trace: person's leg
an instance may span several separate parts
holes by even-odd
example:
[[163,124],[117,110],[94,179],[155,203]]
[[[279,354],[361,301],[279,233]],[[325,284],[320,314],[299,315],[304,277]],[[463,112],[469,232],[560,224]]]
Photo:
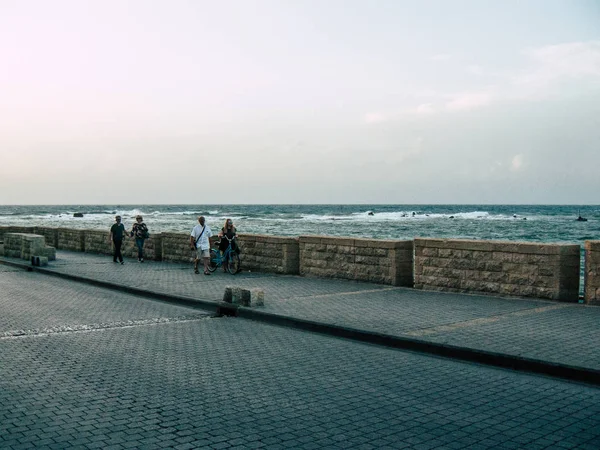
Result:
[[117,241],[113,239],[113,262],[117,263],[117,257],[118,253],[117,248]]
[[210,250],[206,250],[202,253],[203,259],[204,271],[205,275],[210,275],[210,273],[208,269],[209,267],[209,260]]
[[121,251],[122,244],[122,240],[115,240],[115,249],[116,257],[123,265],[123,257]]
[[198,266],[201,255],[200,254],[201,251],[198,249],[197,248],[196,253],[194,260],[194,271],[196,274],[199,273]]
[[144,239],[140,238],[136,238],[136,244],[138,251],[138,259],[140,262],[143,261],[143,251]]

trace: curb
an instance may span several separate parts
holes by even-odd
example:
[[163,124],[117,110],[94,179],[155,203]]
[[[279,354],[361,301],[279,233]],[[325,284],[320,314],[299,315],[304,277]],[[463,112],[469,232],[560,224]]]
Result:
[[457,360],[478,363],[484,365],[543,375],[600,386],[600,370],[569,365],[487,351],[430,342],[406,337],[402,337],[329,324],[282,316],[269,313],[251,310],[241,307],[238,311],[237,316],[243,318],[269,323],[275,325],[299,329],[386,347],[412,351]]
[[115,290],[129,294],[163,301],[197,309],[201,309],[215,311],[218,303],[205,299],[169,294],[164,294],[140,288],[131,287],[81,276],[57,272],[49,269],[39,267],[35,267],[25,264],[0,259],[0,264],[14,267],[24,269],[30,272],[36,272],[72,281],[84,283],[94,286]]
[[193,308],[212,311],[219,316],[233,316],[284,327],[297,329],[397,349],[407,350],[451,359],[476,363],[489,366],[542,375],[594,385],[600,385],[600,370],[563,364],[487,351],[430,342],[417,339],[366,331],[358,329],[274,314],[227,303],[170,294],[164,294],[140,288],[130,287],[80,276],[56,272],[52,270],[0,259],[0,264],[11,266],[86,284]]

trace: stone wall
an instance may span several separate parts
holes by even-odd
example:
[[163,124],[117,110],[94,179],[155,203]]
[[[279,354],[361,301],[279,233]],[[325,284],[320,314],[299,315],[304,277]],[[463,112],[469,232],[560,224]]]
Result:
[[81,252],[85,251],[85,235],[91,230],[85,230],[62,228],[57,228],[57,241],[56,248],[60,250],[76,251]]
[[[145,240],[143,253],[145,258],[143,259],[161,261],[162,259],[162,236],[161,232],[156,234],[151,234],[150,238]],[[138,255],[134,237],[128,237],[123,241],[122,253],[124,257],[129,257],[137,259]],[[112,248],[110,253],[112,255]]]
[[[413,286],[418,289],[540,298],[577,302],[579,293],[580,245],[572,245],[520,243],[496,241],[421,239],[405,241],[346,238],[323,236],[279,237],[267,235],[240,234],[239,238],[243,270],[347,279],[401,286]],[[0,226],[0,243],[7,233],[29,233],[43,236],[48,244],[61,249],[108,255],[113,253],[108,231],[68,229],[64,228]],[[145,244],[145,259],[189,263],[193,259],[188,233],[156,233]],[[585,245],[585,301],[590,304],[600,304],[600,241],[588,241]],[[135,239],[126,238],[124,248],[124,256],[136,258]]]
[[47,245],[52,246],[56,248],[58,245],[58,229],[49,227],[32,227],[30,232],[35,234],[44,236]]
[[240,254],[243,269],[247,269],[259,271],[286,274],[299,274],[299,255],[298,238],[261,235],[239,234],[238,241],[242,253]]
[[190,237],[189,233],[161,233],[162,247],[161,257],[163,261],[180,262],[191,262],[193,259],[193,252],[190,247]]
[[580,245],[516,243],[512,242],[435,239],[416,239],[415,241],[415,288],[430,290],[530,297],[577,302],[579,293],[580,259]]
[[600,305],[600,241],[585,241],[585,269],[584,273],[585,295],[585,304]]
[[[0,241],[4,241],[4,237],[6,233],[27,233],[31,234],[34,233],[34,227],[11,226],[2,226],[4,227],[0,227]],[[48,245],[52,245],[52,244],[48,242]]]
[[351,238],[341,238],[325,236],[301,236],[299,240],[300,258],[300,274],[313,276],[339,278],[387,284],[399,286],[413,286],[413,241],[382,240]]
[[86,253],[113,255],[113,248],[111,243],[109,239],[109,232],[105,231],[93,230],[86,230],[84,238],[84,248]]

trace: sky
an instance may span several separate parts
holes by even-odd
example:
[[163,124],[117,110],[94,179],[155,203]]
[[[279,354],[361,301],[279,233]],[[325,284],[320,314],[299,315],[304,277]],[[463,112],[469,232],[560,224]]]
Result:
[[511,204],[600,204],[600,0],[451,0],[222,0],[64,1],[0,0],[0,204],[220,204],[224,203]]

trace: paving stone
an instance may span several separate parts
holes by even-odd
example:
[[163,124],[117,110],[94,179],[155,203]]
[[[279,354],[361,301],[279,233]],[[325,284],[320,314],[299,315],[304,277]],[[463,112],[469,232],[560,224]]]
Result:
[[[259,323],[237,318],[210,318],[191,309],[27,272],[0,271],[0,333],[22,328],[24,334],[0,334],[0,448],[30,448],[36,444],[66,448],[71,446],[115,448],[198,448],[222,445],[235,448],[319,447],[336,448],[476,448],[540,446],[572,448],[599,447],[600,439],[600,390],[589,386],[458,362]],[[490,310],[479,304],[477,317],[488,319],[532,309],[513,300],[492,299]],[[419,316],[436,329],[454,306],[459,321],[469,317],[467,302],[458,298],[436,319]],[[335,282],[321,299],[358,299],[357,293],[338,293],[349,284]],[[403,290],[350,284],[377,300]],[[300,292],[316,304],[320,280],[311,280]],[[298,287],[303,279],[272,276],[264,278],[284,292],[288,278]],[[418,300],[435,303],[423,296],[409,301],[401,296],[395,299],[416,312]],[[315,316],[327,321],[328,314],[317,306]],[[181,277],[166,267],[169,279]],[[278,301],[301,301],[300,297],[286,297]],[[490,321],[469,326],[492,326]],[[559,315],[565,308],[547,311]],[[220,282],[231,283],[223,273]],[[259,276],[247,280],[259,283]],[[99,328],[89,324],[109,324]],[[462,330],[447,330],[448,335]],[[365,324],[373,319],[367,314]]]
[[110,257],[73,252],[59,251],[57,260],[50,264],[50,270],[164,293],[217,302],[221,300],[225,286],[234,283],[248,289],[263,289],[270,300],[260,310],[274,314],[386,334],[412,337],[427,341],[508,354],[600,370],[600,353],[594,344],[599,339],[597,325],[600,320],[600,308],[531,299],[517,299],[433,292],[350,281],[243,272],[234,277],[217,271],[212,278],[194,276],[191,265],[150,261],[148,264],[114,265]]

